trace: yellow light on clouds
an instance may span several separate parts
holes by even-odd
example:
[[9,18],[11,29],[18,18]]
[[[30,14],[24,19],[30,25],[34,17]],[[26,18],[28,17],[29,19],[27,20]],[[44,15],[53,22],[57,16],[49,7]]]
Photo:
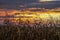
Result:
[[52,1],[54,0],[38,0],[41,2]]

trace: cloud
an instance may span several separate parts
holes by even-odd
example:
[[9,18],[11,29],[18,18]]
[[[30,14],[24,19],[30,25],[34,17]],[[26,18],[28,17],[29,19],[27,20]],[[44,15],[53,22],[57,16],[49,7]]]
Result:
[[0,2],[0,5],[4,5],[6,3]]
[[49,11],[60,11],[60,6],[59,8],[52,9]]
[[4,3],[0,5],[0,8],[13,9],[19,9],[30,8],[34,8],[32,7],[37,8],[48,8],[50,9],[53,8],[51,9],[55,8],[60,7],[60,1],[48,2],[39,2],[39,0],[6,0],[8,1],[4,0],[1,0],[2,3]]
[[58,7],[60,7],[60,2],[42,2],[38,3],[33,3],[27,4],[27,7],[30,8],[34,7],[39,8],[47,8],[51,9],[52,7],[52,9]]
[[26,7],[26,5],[19,5],[20,8],[22,8]]

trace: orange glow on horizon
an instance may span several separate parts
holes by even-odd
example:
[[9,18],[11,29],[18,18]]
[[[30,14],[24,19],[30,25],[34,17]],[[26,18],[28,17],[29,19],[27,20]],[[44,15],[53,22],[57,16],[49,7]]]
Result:
[[[53,10],[54,9],[50,10],[47,11],[47,8],[46,11],[45,8],[43,8],[44,11],[29,11],[33,9],[33,10],[36,10],[36,8],[32,8],[32,9],[26,9],[25,11],[23,10],[24,11],[18,10],[11,10],[7,11],[8,14],[11,15],[16,16],[16,17],[21,16],[21,18],[14,18],[14,22],[15,20],[18,21],[20,19],[24,21],[28,20],[32,22],[35,20],[40,20],[41,19],[45,20],[49,19],[50,21],[51,17],[56,20],[56,17],[59,21],[60,19],[59,20],[60,14],[60,12],[55,12],[55,9]],[[0,11],[0,16],[6,16],[6,12],[5,11]],[[41,8],[39,8],[39,10],[41,10]],[[57,10],[59,10],[58,8]],[[17,15],[15,15],[15,14],[16,14]],[[38,9],[37,9],[37,10],[38,10]]]

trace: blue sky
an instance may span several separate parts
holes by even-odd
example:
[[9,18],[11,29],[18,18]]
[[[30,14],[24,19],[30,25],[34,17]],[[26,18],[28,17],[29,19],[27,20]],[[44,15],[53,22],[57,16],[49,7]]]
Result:
[[25,8],[35,7],[38,8],[36,7],[43,8],[53,8],[60,7],[60,0],[51,0],[55,2],[45,2],[43,3],[38,1],[40,0],[0,0],[0,8],[3,9],[1,8],[10,9],[21,9],[20,5],[24,6],[22,8],[22,9]]

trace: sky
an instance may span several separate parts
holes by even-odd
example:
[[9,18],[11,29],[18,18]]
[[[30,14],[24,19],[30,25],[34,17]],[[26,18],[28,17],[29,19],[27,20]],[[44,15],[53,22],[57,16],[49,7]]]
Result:
[[[36,8],[48,8],[48,9],[60,7],[60,0],[0,0],[0,9],[20,9],[29,8],[33,8],[31,7]],[[45,1],[50,1],[48,2]]]

